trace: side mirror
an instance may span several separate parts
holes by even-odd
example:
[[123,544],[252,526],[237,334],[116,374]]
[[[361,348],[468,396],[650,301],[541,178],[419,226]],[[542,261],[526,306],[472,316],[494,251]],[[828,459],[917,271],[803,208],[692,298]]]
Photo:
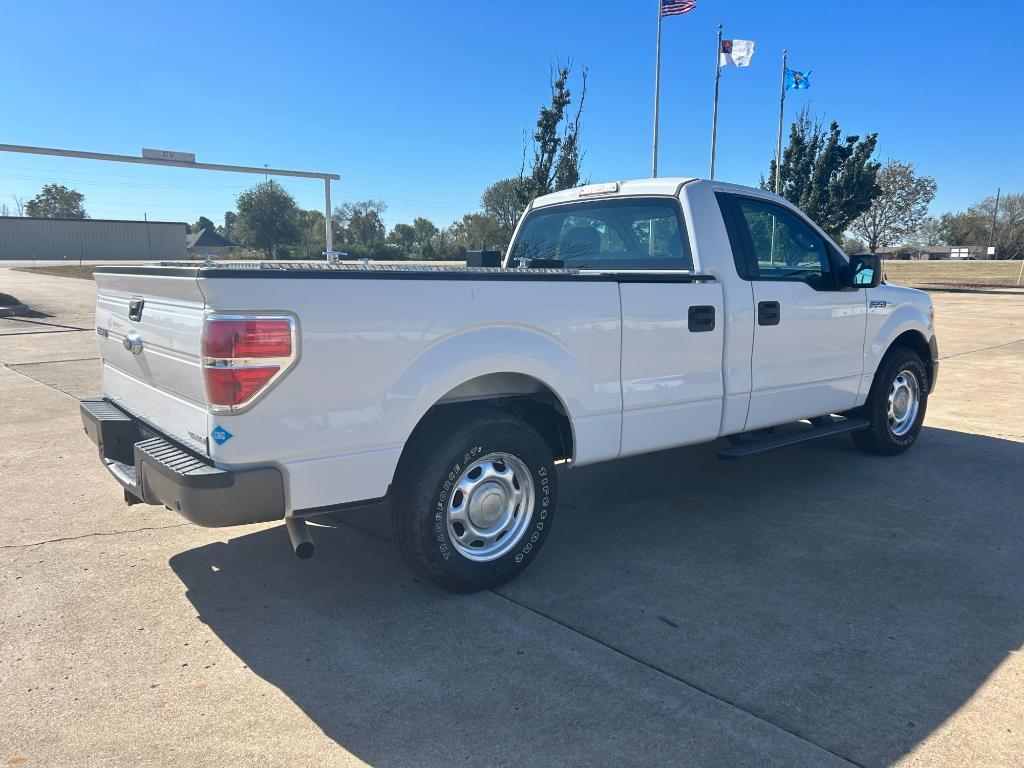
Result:
[[882,279],[882,268],[881,257],[876,254],[858,254],[850,257],[848,274],[847,287],[858,288],[867,288],[879,286]]

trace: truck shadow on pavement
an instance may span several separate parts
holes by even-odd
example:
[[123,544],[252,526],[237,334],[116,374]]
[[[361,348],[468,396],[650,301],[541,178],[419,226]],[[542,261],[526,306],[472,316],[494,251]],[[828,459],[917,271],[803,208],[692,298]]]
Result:
[[495,592],[455,597],[424,586],[408,573],[386,539],[386,511],[371,511],[313,531],[319,552],[307,563],[293,559],[282,527],[183,552],[170,561],[201,618],[255,673],[279,688],[340,746],[373,765],[540,764],[840,764],[838,756],[866,766],[886,766],[906,754],[956,712],[1024,640],[1024,522],[1018,502],[1024,443],[926,427],[914,451],[887,460],[858,453],[846,438],[828,439],[733,464],[716,460],[713,446],[687,448],[563,473],[557,524],[543,553],[523,577]]

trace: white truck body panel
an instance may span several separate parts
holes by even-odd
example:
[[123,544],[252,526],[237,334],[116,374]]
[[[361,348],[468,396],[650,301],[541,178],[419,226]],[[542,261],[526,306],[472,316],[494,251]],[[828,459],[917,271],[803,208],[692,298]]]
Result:
[[754,282],[754,303],[777,300],[783,308],[785,322],[777,326],[755,326],[752,360],[752,394],[745,430],[756,429],[803,417],[809,410],[819,410],[823,413],[846,411],[854,407],[862,373],[867,291],[836,292],[815,290],[806,284],[797,282]]
[[[102,381],[106,396],[152,426],[195,450],[206,452],[205,437],[208,433],[208,417],[203,386],[199,348],[205,303],[195,278],[165,277],[144,277],[100,274],[95,277],[99,287],[96,316],[99,349],[102,360]],[[134,354],[122,344],[128,332],[138,333],[145,341],[146,355]],[[144,310],[138,323],[129,319],[129,302],[134,297],[145,298]]]
[[529,375],[558,393],[577,433],[577,464],[615,458],[619,451],[621,408],[618,349],[622,341],[617,283],[533,282],[236,278],[199,280],[209,305],[225,312],[258,312],[286,303],[300,307],[301,355],[298,365],[250,413],[218,415],[214,421],[236,437],[222,445],[210,444],[212,458],[228,467],[266,461],[269,454],[290,476],[289,509],[305,509],[337,503],[340,488],[350,500],[384,496],[406,439],[427,410],[455,388],[484,375],[513,372]]
[[686,333],[686,318],[679,308],[696,305],[713,306],[720,318],[722,311],[722,287],[714,283],[689,284],[667,283],[624,283],[619,286],[623,328],[621,363],[623,409],[620,456],[626,456],[679,445],[715,439],[720,431],[723,393],[722,356],[723,330],[717,323],[713,332],[694,334]]
[[[801,282],[754,281],[740,276],[716,192],[741,194],[797,209],[766,192],[705,181],[657,179],[623,183],[607,199],[647,197],[678,201],[693,262],[692,273],[628,275],[609,270],[548,279],[506,269],[497,274],[372,272],[286,269],[203,269],[198,265],[161,269],[121,268],[98,272],[97,323],[106,395],[151,426],[228,469],[275,465],[284,475],[287,515],[386,495],[406,442],[425,414],[439,404],[521,385],[550,391],[570,422],[574,466],[703,441],[798,419],[845,411],[864,402],[877,366],[894,339],[909,329],[931,339],[930,304],[925,294],[891,286],[821,292]],[[252,408],[236,413],[213,413],[206,405],[200,351],[203,318],[210,313],[246,315],[287,312],[297,318],[298,361]],[[702,332],[688,330],[689,308],[714,307],[715,328]],[[757,305],[764,300],[780,302],[784,323],[768,327],[757,324]],[[581,201],[580,190],[567,190],[535,200],[530,211]],[[144,338],[144,351],[137,355],[121,346],[125,335],[133,330]],[[128,303],[134,295],[146,299],[140,323],[127,320]],[[208,438],[218,427],[232,436],[221,444]]]

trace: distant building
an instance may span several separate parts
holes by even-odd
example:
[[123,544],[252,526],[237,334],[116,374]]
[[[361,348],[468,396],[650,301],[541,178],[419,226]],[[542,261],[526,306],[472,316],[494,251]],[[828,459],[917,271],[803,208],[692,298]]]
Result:
[[119,260],[146,261],[181,260],[185,254],[186,225],[182,223],[88,219],[59,219],[16,217],[0,217],[0,260],[12,259],[50,261],[115,261]]
[[877,248],[877,253],[887,259],[920,260],[959,260],[988,259],[986,246],[909,245],[892,248]]
[[233,242],[221,236],[212,230],[204,228],[198,232],[186,235],[186,258],[202,258],[208,255],[217,258],[229,257],[239,246]]

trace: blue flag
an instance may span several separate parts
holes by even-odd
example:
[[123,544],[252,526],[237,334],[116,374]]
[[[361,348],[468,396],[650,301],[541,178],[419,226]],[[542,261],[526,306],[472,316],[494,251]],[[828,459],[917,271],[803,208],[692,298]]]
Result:
[[809,70],[805,73],[796,70],[792,70],[787,67],[785,71],[785,90],[793,90],[808,89],[810,85],[809,77],[812,72]]

